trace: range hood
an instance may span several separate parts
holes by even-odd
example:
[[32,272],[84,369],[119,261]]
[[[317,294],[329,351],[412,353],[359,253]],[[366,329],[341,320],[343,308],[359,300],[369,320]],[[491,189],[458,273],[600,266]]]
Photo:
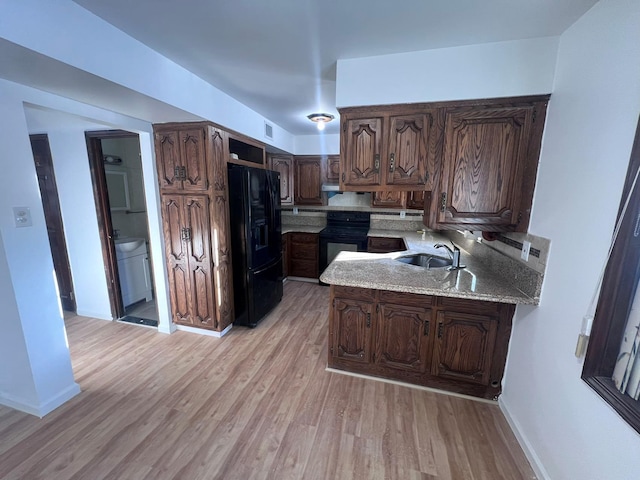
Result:
[[325,192],[338,192],[340,191],[339,184],[335,184],[323,183],[321,186],[321,190]]

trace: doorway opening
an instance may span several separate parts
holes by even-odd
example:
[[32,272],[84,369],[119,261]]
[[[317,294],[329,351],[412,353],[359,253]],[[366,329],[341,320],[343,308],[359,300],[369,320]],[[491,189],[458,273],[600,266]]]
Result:
[[149,259],[149,230],[143,180],[139,138],[137,134],[120,130],[86,132],[92,179],[110,300],[113,317],[121,321],[148,326],[157,327],[159,319],[152,278],[151,263]]

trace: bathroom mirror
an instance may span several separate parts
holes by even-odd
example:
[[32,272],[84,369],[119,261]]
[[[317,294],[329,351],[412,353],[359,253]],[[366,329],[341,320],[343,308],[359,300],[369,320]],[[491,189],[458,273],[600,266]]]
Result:
[[130,209],[130,201],[127,174],[126,172],[116,171],[105,171],[106,181],[110,207],[110,211],[125,211]]

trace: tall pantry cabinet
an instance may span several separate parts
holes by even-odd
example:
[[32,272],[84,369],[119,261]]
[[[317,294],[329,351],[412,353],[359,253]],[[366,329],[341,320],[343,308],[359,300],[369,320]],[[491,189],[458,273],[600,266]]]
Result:
[[231,269],[231,251],[229,235],[227,168],[229,150],[227,132],[207,123],[154,124],[154,136],[157,167],[161,198],[163,227],[169,284],[172,320],[177,324],[221,332],[233,322],[233,299]]

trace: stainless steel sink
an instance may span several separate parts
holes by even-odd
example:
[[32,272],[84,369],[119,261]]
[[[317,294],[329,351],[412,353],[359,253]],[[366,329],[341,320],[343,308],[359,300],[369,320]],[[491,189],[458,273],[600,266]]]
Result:
[[396,258],[397,261],[430,269],[444,268],[452,265],[452,258],[443,257],[425,253],[419,253],[417,254],[407,255]]

